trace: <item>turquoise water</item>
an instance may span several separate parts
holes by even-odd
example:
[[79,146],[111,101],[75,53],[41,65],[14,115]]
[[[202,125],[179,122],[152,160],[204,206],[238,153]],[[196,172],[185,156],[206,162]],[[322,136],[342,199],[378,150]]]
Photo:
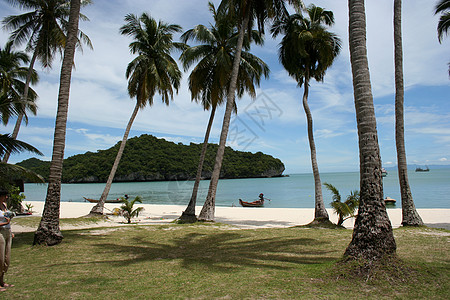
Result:
[[[241,198],[245,201],[252,201],[257,199],[260,192],[273,201],[266,202],[266,207],[281,208],[314,208],[314,182],[312,174],[295,174],[288,177],[248,179],[232,179],[220,180],[216,198],[216,206],[238,206],[238,199]],[[133,197],[138,195],[142,197],[144,203],[153,204],[168,204],[187,205],[192,191],[193,181],[166,181],[162,182],[113,183],[108,199],[114,199],[127,194]],[[417,173],[413,170],[409,172],[409,179],[416,208],[450,208],[450,169],[437,169],[424,173]],[[80,202],[84,201],[83,197],[94,198],[98,199],[104,189],[104,184],[94,184],[63,184],[61,200],[65,201]],[[359,172],[349,172],[347,173],[321,173],[321,180],[332,184],[337,187],[344,198],[352,189],[359,189]],[[397,200],[396,207],[401,207],[401,200],[399,188],[397,171],[389,171],[388,176],[384,177],[384,194]],[[47,185],[25,184],[26,201],[44,201]],[[206,197],[209,184],[209,181],[201,181],[198,197],[198,205],[202,205]],[[323,188],[323,195],[327,208],[331,200],[331,195],[327,189]]]

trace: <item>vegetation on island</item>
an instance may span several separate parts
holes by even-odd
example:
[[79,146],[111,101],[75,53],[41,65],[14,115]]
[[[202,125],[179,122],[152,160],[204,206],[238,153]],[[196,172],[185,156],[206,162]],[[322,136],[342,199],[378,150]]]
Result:
[[[143,135],[129,139],[119,166],[116,173],[115,181],[137,181],[176,180],[186,180],[195,178],[198,160],[202,145],[198,144],[183,145],[157,138],[151,135]],[[73,156],[64,160],[62,181],[67,183],[82,182],[105,182],[108,176],[120,143],[120,142],[111,148]],[[237,178],[281,176],[285,166],[280,160],[259,152],[255,153],[236,151],[227,146],[221,178]],[[17,164],[42,175],[47,181],[49,172],[49,162],[33,158]],[[206,179],[210,177],[214,163],[214,153],[217,149],[217,144],[209,144],[205,159],[202,177]]]

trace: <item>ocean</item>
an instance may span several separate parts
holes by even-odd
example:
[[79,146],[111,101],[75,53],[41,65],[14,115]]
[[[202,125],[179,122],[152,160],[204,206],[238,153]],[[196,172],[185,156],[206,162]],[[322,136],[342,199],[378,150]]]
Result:
[[[219,181],[216,199],[216,206],[239,206],[238,198],[247,201],[257,200],[259,193],[272,200],[265,203],[265,207],[282,208],[314,208],[314,182],[312,174],[292,174],[287,177],[244,179],[224,179]],[[130,197],[141,196],[145,204],[161,204],[188,205],[194,181],[162,181],[160,182],[147,182],[113,183],[108,199],[115,199],[127,193]],[[408,176],[416,208],[450,208],[450,169],[433,169],[428,172],[416,172],[409,170]],[[103,191],[105,184],[101,183],[88,183],[86,184],[62,184],[62,192],[61,201],[68,202],[84,202],[83,197],[98,199]],[[340,172],[338,173],[321,173],[321,181],[330,183],[337,187],[343,199],[354,189],[359,189],[359,172]],[[388,175],[383,178],[384,194],[397,200],[395,207],[401,208],[401,201],[397,171],[389,171]],[[25,202],[32,201],[45,201],[47,184],[25,184]],[[209,185],[209,180],[201,181],[196,205],[202,205],[206,197]],[[330,207],[332,194],[323,186],[323,194],[326,207]]]

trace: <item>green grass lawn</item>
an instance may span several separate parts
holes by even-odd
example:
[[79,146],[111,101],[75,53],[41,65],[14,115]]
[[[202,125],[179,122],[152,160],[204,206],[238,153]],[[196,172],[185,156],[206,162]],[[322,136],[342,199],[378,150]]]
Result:
[[64,239],[61,244],[53,247],[31,246],[33,233],[16,234],[12,251],[12,265],[5,279],[16,286],[1,294],[1,299],[251,299],[365,299],[448,299],[450,270],[449,231],[425,228],[399,229],[394,230],[398,248],[397,254],[405,266],[397,270],[397,266],[388,267],[385,275],[378,273],[369,278],[352,276],[348,265],[338,264],[351,238],[352,230],[292,228],[280,229],[234,230],[227,225],[207,224],[182,225],[173,224],[163,226],[136,226],[63,231]]

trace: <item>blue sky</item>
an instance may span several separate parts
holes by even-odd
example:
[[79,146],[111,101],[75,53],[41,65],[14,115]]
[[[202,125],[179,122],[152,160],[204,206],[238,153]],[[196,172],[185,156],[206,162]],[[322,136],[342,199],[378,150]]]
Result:
[[[128,50],[130,39],[118,33],[126,14],[147,12],[157,19],[180,25],[187,30],[198,24],[208,24],[212,19],[205,0],[162,0],[148,1],[140,0],[116,1],[94,0],[92,5],[83,9],[83,13],[90,18],[90,22],[81,22],[80,29],[90,36],[95,50],[84,49],[83,53],[77,52],[72,80],[65,156],[109,148],[120,140],[135,103],[127,94],[127,82],[124,74],[127,64],[133,59]],[[447,64],[450,60],[450,36],[439,45],[436,32],[438,17],[433,15],[433,7],[436,1],[409,0],[403,2],[403,31],[405,94],[405,125],[407,160],[409,164],[450,164],[450,83]],[[262,81],[255,101],[246,96],[238,102],[238,117],[233,117],[228,144],[235,149],[254,152],[261,151],[279,158],[285,163],[287,173],[311,172],[310,155],[307,136],[305,115],[301,103],[302,91],[279,64],[277,56],[278,42],[267,35],[264,47],[253,47],[252,52],[263,59],[271,68],[270,80]],[[318,0],[313,2],[334,12],[336,24],[330,30],[339,35],[343,46],[340,56],[328,71],[323,83],[311,83],[309,102],[312,111],[319,169],[324,172],[358,171],[359,157],[348,44],[348,9],[346,0]],[[396,166],[396,152],[394,136],[394,86],[392,0],[366,1],[368,54],[382,160],[385,167]],[[147,134],[186,144],[202,142],[209,115],[197,104],[192,102],[186,81],[190,70],[184,73],[182,86],[170,106],[162,105],[159,95],[155,97],[153,106],[140,111],[129,137]],[[30,118],[28,126],[22,126],[19,138],[35,146],[44,153],[43,160],[50,160],[56,111],[60,62],[55,60],[52,70],[45,70],[36,65],[42,79],[34,89],[40,94],[38,115]],[[211,136],[211,142],[218,142],[223,116],[223,108],[217,112]],[[0,5],[0,17],[21,13],[1,0]],[[30,157],[27,153],[11,156],[10,162],[14,163]],[[8,38],[8,32],[0,31],[0,45],[4,45]],[[2,133],[12,132],[12,123],[0,129]]]

